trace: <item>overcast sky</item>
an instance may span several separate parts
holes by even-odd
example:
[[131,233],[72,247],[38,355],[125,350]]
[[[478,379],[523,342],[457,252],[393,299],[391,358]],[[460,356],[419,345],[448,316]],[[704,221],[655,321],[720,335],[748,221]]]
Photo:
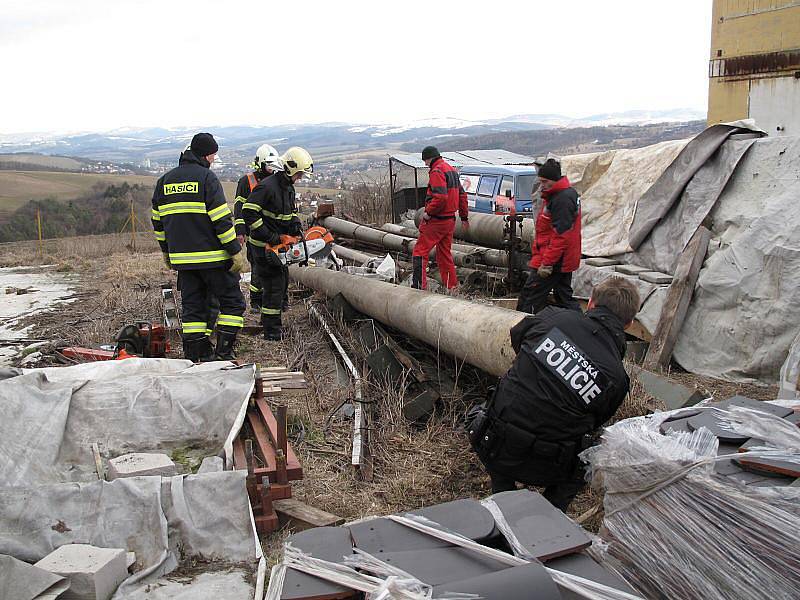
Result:
[[108,0],[1,0],[0,5],[0,51],[3,83],[0,95],[0,132],[105,130],[119,127],[303,123],[331,121],[390,123],[441,117],[480,119],[524,113],[556,113],[575,117],[637,109],[706,108],[711,0],[677,0],[659,3],[639,0],[478,1],[438,2],[427,0],[370,1]]

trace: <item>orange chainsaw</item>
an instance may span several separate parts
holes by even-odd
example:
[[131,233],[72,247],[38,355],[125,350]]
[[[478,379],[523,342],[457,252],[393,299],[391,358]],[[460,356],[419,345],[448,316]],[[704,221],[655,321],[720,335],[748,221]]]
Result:
[[299,263],[307,265],[310,258],[317,263],[326,262],[331,253],[334,239],[331,233],[323,227],[316,226],[310,228],[299,236],[281,235],[281,243],[277,245],[267,245],[265,249],[276,253],[284,265]]

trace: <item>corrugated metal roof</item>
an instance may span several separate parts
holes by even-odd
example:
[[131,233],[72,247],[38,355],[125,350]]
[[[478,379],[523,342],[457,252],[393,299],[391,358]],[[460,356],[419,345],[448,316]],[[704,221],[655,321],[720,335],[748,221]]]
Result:
[[[535,158],[530,156],[515,153],[500,149],[492,149],[488,150],[468,150],[457,152],[442,152],[442,157],[453,166],[457,168],[469,165],[529,165],[534,163]],[[419,153],[396,153],[389,158],[413,168],[422,169],[427,168]]]

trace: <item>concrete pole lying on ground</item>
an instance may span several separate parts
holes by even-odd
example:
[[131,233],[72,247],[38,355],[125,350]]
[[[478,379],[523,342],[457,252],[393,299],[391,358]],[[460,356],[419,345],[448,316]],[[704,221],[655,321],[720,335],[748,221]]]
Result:
[[[321,224],[330,231],[348,238],[371,243],[395,251],[411,254],[416,243],[416,239],[398,235],[335,217],[326,217],[321,220]],[[475,267],[475,255],[453,251],[453,260],[456,265],[464,267]],[[435,250],[430,253],[430,257],[435,257]]]
[[486,304],[475,303],[457,298],[396,285],[326,269],[293,265],[289,269],[292,279],[303,285],[333,297],[340,293],[357,310],[387,325],[423,341],[431,346],[496,376],[504,375],[516,357],[510,339],[510,329],[525,317],[523,313]]
[[[478,213],[470,212],[469,217],[470,228],[464,232],[460,220],[456,218],[456,226],[454,234],[456,238],[492,248],[500,248],[504,240],[504,231],[506,223],[504,216],[500,215]],[[522,222],[521,239],[528,244],[532,242],[534,235],[534,227],[535,223],[533,219],[525,218]],[[419,226],[423,209],[419,209],[415,217],[415,223]]]
[[[507,268],[508,264],[508,255],[506,251],[482,246],[472,246],[454,243],[450,246],[452,251],[472,254],[474,253],[477,263],[503,268]],[[418,230],[404,227],[390,223],[386,223],[381,228],[381,230],[400,235],[417,238],[420,235]]]
[[[484,287],[487,282],[487,274],[483,271],[461,267],[457,267],[456,272],[458,279],[461,284],[473,287]],[[358,250],[342,246],[334,243],[332,247],[337,257],[352,261],[362,265],[373,259],[383,259],[382,256],[368,254]],[[403,268],[410,271],[412,267],[411,263],[400,261],[395,262]],[[437,268],[431,275],[438,283],[442,284],[441,276]]]

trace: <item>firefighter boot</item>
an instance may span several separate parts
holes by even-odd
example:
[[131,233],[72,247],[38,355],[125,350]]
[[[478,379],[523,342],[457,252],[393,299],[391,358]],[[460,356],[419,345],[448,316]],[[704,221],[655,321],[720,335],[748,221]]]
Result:
[[226,360],[230,361],[235,359],[234,349],[237,333],[223,330],[218,330],[217,335],[217,344],[215,354],[216,360]]
[[282,330],[281,326],[264,326],[264,331],[263,336],[265,341],[282,341]]
[[213,347],[208,337],[204,336],[200,338],[188,339],[184,338],[183,343],[184,357],[193,362],[207,362],[214,359],[213,354]]

